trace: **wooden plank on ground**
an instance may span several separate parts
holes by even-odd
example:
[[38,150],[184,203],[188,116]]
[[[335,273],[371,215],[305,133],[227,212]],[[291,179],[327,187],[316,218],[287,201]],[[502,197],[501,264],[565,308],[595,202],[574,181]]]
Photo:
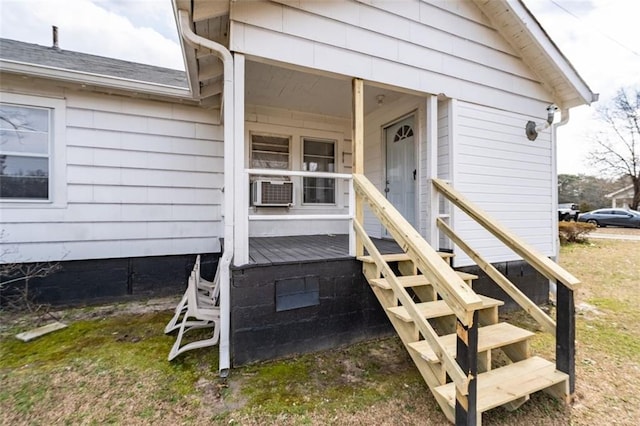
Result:
[[15,337],[24,342],[28,342],[34,339],[55,331],[66,328],[68,326],[65,324],[58,321],[51,323],[26,332],[20,333]]

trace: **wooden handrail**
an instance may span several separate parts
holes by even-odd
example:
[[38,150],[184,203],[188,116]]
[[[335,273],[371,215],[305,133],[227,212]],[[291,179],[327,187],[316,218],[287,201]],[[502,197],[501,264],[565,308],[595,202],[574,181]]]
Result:
[[555,336],[556,332],[556,322],[544,312],[508,279],[489,262],[462,240],[442,219],[438,218],[436,222],[438,227],[479,266],[491,278],[517,303],[528,313],[542,326],[544,330]]
[[353,174],[353,183],[356,194],[362,197],[396,241],[418,268],[433,285],[437,292],[453,311],[461,323],[468,326],[473,325],[473,311],[481,307],[482,303],[480,298],[437,253],[363,174]]
[[495,221],[486,213],[441,179],[432,179],[434,187],[451,202],[467,214],[531,265],[539,272],[550,280],[563,285],[572,290],[574,290],[581,283],[578,279],[547,257],[512,233],[504,227]]
[[357,235],[361,238],[362,242],[384,277],[386,278],[392,289],[395,297],[399,300],[410,316],[418,330],[429,343],[434,352],[440,361],[444,364],[448,374],[462,394],[466,395],[468,391],[469,379],[455,360],[444,347],[438,337],[438,335],[432,327],[424,317],[417,309],[415,304],[390,267],[383,258],[379,251],[362,226],[358,221],[354,221],[353,225]]

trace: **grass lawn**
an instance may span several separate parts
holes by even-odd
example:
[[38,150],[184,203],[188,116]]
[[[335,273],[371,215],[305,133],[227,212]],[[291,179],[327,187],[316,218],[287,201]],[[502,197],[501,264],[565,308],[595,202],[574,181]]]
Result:
[[[233,369],[227,381],[217,376],[217,348],[191,351],[171,363],[165,360],[174,338],[161,333],[171,314],[167,311],[115,316],[95,311],[79,315],[77,311],[69,311],[65,319],[70,327],[27,343],[16,340],[13,335],[36,325],[28,319],[0,314],[0,424],[255,424],[282,424],[443,425],[448,424],[399,341],[394,338],[369,342],[331,351]],[[635,425],[640,417],[640,308],[640,293],[637,287],[640,268],[640,242],[593,239],[591,244],[569,246],[562,249],[561,263],[584,282],[577,295],[577,369],[576,402],[569,408],[541,393],[516,411],[494,410],[483,417],[484,424],[579,425],[606,424]],[[533,347],[535,352],[553,358],[554,342],[549,336],[537,332]],[[510,319],[517,324],[536,326],[521,314],[512,314]]]

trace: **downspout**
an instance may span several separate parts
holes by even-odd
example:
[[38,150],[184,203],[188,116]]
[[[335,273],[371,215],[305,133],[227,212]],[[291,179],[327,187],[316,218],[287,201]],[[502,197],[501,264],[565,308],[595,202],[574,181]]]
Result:
[[220,319],[219,362],[219,372],[222,377],[228,376],[230,365],[230,266],[232,260],[234,248],[234,198],[234,107],[233,57],[230,52],[225,46],[197,35],[191,29],[191,22],[188,10],[178,9],[180,33],[185,42],[196,49],[209,49],[223,62],[223,105],[224,147],[224,242],[223,256],[220,261]]
[[[552,190],[556,190],[556,205],[558,201],[557,198],[558,177],[557,170],[557,131],[558,127],[566,125],[570,119],[569,108],[561,108],[561,121],[553,125],[553,142],[555,146],[554,164],[553,165],[555,171],[554,174],[554,180],[552,184]],[[549,292],[552,298],[553,303],[555,304],[557,293],[557,285],[554,281],[550,280]],[[556,253],[554,261],[559,264],[560,260],[560,245],[558,233],[556,231],[555,248]],[[558,220],[558,213],[551,213],[555,215],[556,221]],[[557,227],[557,222],[553,222],[556,223],[556,229]]]

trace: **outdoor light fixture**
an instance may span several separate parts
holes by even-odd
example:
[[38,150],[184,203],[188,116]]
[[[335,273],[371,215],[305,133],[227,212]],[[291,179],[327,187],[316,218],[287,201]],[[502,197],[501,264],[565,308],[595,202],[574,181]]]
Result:
[[555,113],[558,109],[557,105],[551,104],[546,109],[548,114],[547,119],[545,122],[538,124],[532,121],[528,121],[525,127],[525,132],[528,139],[532,141],[536,140],[538,133],[548,128],[553,122]]

